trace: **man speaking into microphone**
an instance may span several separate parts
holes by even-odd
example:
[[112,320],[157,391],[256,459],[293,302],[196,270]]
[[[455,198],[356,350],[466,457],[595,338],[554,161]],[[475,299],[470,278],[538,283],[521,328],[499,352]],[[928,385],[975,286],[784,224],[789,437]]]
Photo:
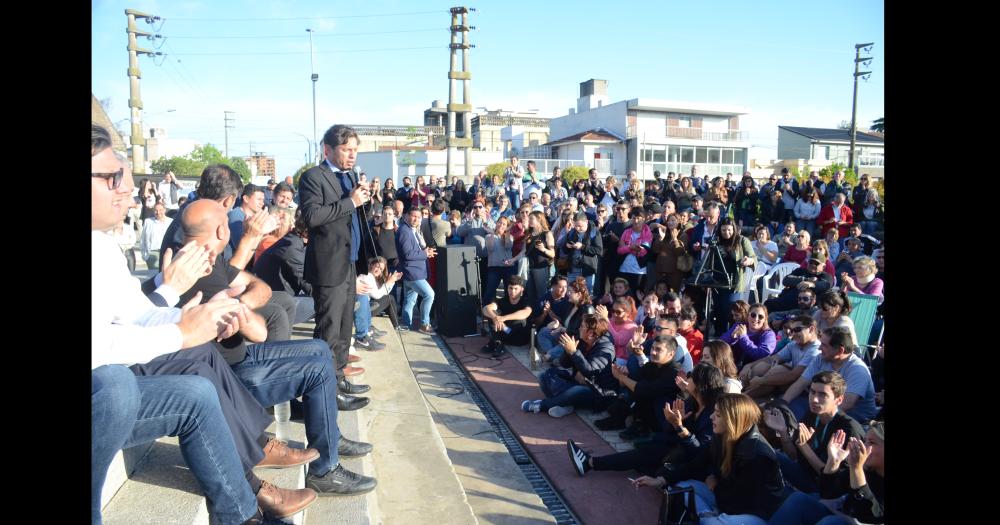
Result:
[[371,199],[367,184],[359,184],[354,170],[360,138],[354,129],[344,125],[335,125],[327,130],[323,138],[324,161],[306,171],[300,179],[300,204],[302,216],[308,228],[308,242],[306,248],[303,277],[312,284],[316,322],[314,337],[326,341],[332,350],[338,382],[338,409],[343,410],[355,410],[367,405],[370,399],[351,395],[367,392],[369,386],[349,383],[344,377],[364,372],[361,368],[347,366],[353,325],[353,308],[357,291],[355,263],[363,252],[362,248],[363,208]]

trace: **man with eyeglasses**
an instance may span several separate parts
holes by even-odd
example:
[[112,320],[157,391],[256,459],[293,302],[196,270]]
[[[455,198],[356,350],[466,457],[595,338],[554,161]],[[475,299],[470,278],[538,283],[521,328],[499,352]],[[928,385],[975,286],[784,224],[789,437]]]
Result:
[[617,249],[622,234],[629,226],[629,206],[625,201],[621,201],[612,206],[613,216],[602,228],[602,246],[604,247],[601,267],[595,279],[594,290],[594,297],[602,297],[606,290],[605,282],[613,281],[618,275],[622,257],[617,254]]
[[477,198],[473,203],[468,217],[463,222],[456,232],[463,240],[463,244],[467,246],[475,246],[476,254],[479,259],[479,276],[481,289],[485,287],[488,265],[487,267],[488,257],[485,241],[487,235],[495,231],[495,223],[486,208],[484,200]]
[[820,355],[820,343],[817,336],[816,320],[808,315],[800,315],[787,321],[787,326],[791,332],[791,340],[779,351],[767,357],[745,365],[741,371],[739,378],[744,387],[743,393],[756,399],[765,398],[777,391],[778,393],[800,378],[803,372],[813,359]]
[[825,261],[819,258],[813,257],[808,260],[806,268],[798,268],[794,270],[781,281],[785,287],[778,297],[769,299],[764,303],[770,312],[780,313],[796,308],[799,304],[799,297],[802,291],[809,290],[813,292],[814,298],[833,287],[833,277],[825,271]]
[[777,185],[777,179],[776,175],[772,173],[769,177],[768,182],[762,185],[758,193],[760,199],[762,200],[770,198],[771,193],[777,190],[776,183]]
[[531,208],[531,211],[539,211],[545,214],[545,207],[541,204],[540,199],[540,193],[537,189],[530,192],[524,199]]

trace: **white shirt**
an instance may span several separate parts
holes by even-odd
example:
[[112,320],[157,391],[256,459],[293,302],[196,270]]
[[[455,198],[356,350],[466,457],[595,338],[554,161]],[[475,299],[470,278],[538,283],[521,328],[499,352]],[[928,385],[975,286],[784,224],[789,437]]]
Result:
[[375,278],[370,274],[361,274],[358,278],[362,281],[370,286],[372,290],[367,295],[372,299],[379,299],[391,291],[394,285],[394,282],[387,282],[384,286],[380,287],[378,286]]
[[[164,181],[162,181],[157,185],[158,192],[162,198],[164,204],[167,209],[177,209],[178,207],[177,203],[171,200],[171,188],[172,184]],[[183,190],[178,189],[176,193],[180,197]]]
[[143,258],[147,257],[150,251],[159,250],[168,227],[172,224],[172,219],[165,217],[163,221],[158,221],[153,218],[148,218],[144,221],[141,234],[140,249]]
[[[92,231],[92,369],[107,364],[129,364],[146,362],[160,355],[180,350],[183,341],[180,329],[175,325],[180,319],[180,308],[155,307],[142,292],[139,281],[129,273],[125,259],[114,238],[105,232]],[[179,295],[167,285],[162,285],[155,291],[170,304],[176,304],[179,300]]]

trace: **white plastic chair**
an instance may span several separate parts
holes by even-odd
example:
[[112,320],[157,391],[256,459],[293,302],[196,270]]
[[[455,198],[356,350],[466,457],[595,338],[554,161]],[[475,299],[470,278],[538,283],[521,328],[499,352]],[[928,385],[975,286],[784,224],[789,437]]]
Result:
[[756,262],[755,270],[750,278],[749,289],[753,294],[757,303],[762,302],[760,299],[760,294],[758,291],[758,283],[761,277],[762,277],[768,272],[768,265],[759,260]]
[[764,276],[763,297],[761,302],[768,300],[769,298],[778,296],[784,288],[782,284],[783,279],[793,271],[801,266],[799,263],[791,262],[774,265]]

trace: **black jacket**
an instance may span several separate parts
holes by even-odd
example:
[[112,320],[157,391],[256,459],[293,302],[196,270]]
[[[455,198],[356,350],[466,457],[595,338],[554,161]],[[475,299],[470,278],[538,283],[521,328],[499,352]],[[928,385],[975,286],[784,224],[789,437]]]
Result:
[[586,233],[581,236],[574,228],[564,239],[562,244],[558,247],[562,252],[572,254],[573,250],[567,249],[565,245],[570,242],[574,243],[579,241],[585,245],[581,249],[582,256],[581,266],[583,270],[583,275],[588,276],[596,273],[598,262],[604,252],[602,237],[595,223],[590,220]]
[[305,244],[300,236],[291,232],[265,251],[255,263],[253,273],[267,283],[273,291],[284,291],[294,296],[301,294],[311,296],[313,287],[303,278],[303,271],[305,256]]
[[689,479],[701,480],[713,474],[718,482],[714,492],[719,510],[727,514],[753,514],[767,521],[784,501],[784,483],[774,450],[754,426],[736,442],[729,476],[722,476],[721,469],[723,454],[722,440],[718,435],[694,460],[667,474],[666,481],[670,484]]
[[561,356],[560,363],[563,368],[570,368],[573,375],[578,371],[586,378],[592,379],[600,388],[615,390],[620,385],[612,375],[610,364],[615,360],[615,352],[614,345],[609,334],[606,334],[596,340],[591,348],[585,350],[582,341],[578,346],[578,350],[571,355],[567,352]]
[[[336,286],[345,282],[349,273],[346,266],[350,260],[352,214],[358,214],[361,232],[358,260],[365,260],[366,220],[359,208],[355,207],[349,196],[344,194],[337,176],[325,162],[306,170],[300,180],[300,206],[302,217],[309,229],[309,242],[305,251],[304,277],[315,286]],[[350,175],[353,185],[357,187],[357,174],[351,170]]]
[[826,499],[833,499],[848,494],[840,511],[866,524],[880,524],[885,523],[884,499],[884,479],[871,470],[865,470],[866,485],[853,490],[850,486],[850,477],[849,468],[842,468],[832,474],[821,474],[819,482],[820,490],[820,497]]

